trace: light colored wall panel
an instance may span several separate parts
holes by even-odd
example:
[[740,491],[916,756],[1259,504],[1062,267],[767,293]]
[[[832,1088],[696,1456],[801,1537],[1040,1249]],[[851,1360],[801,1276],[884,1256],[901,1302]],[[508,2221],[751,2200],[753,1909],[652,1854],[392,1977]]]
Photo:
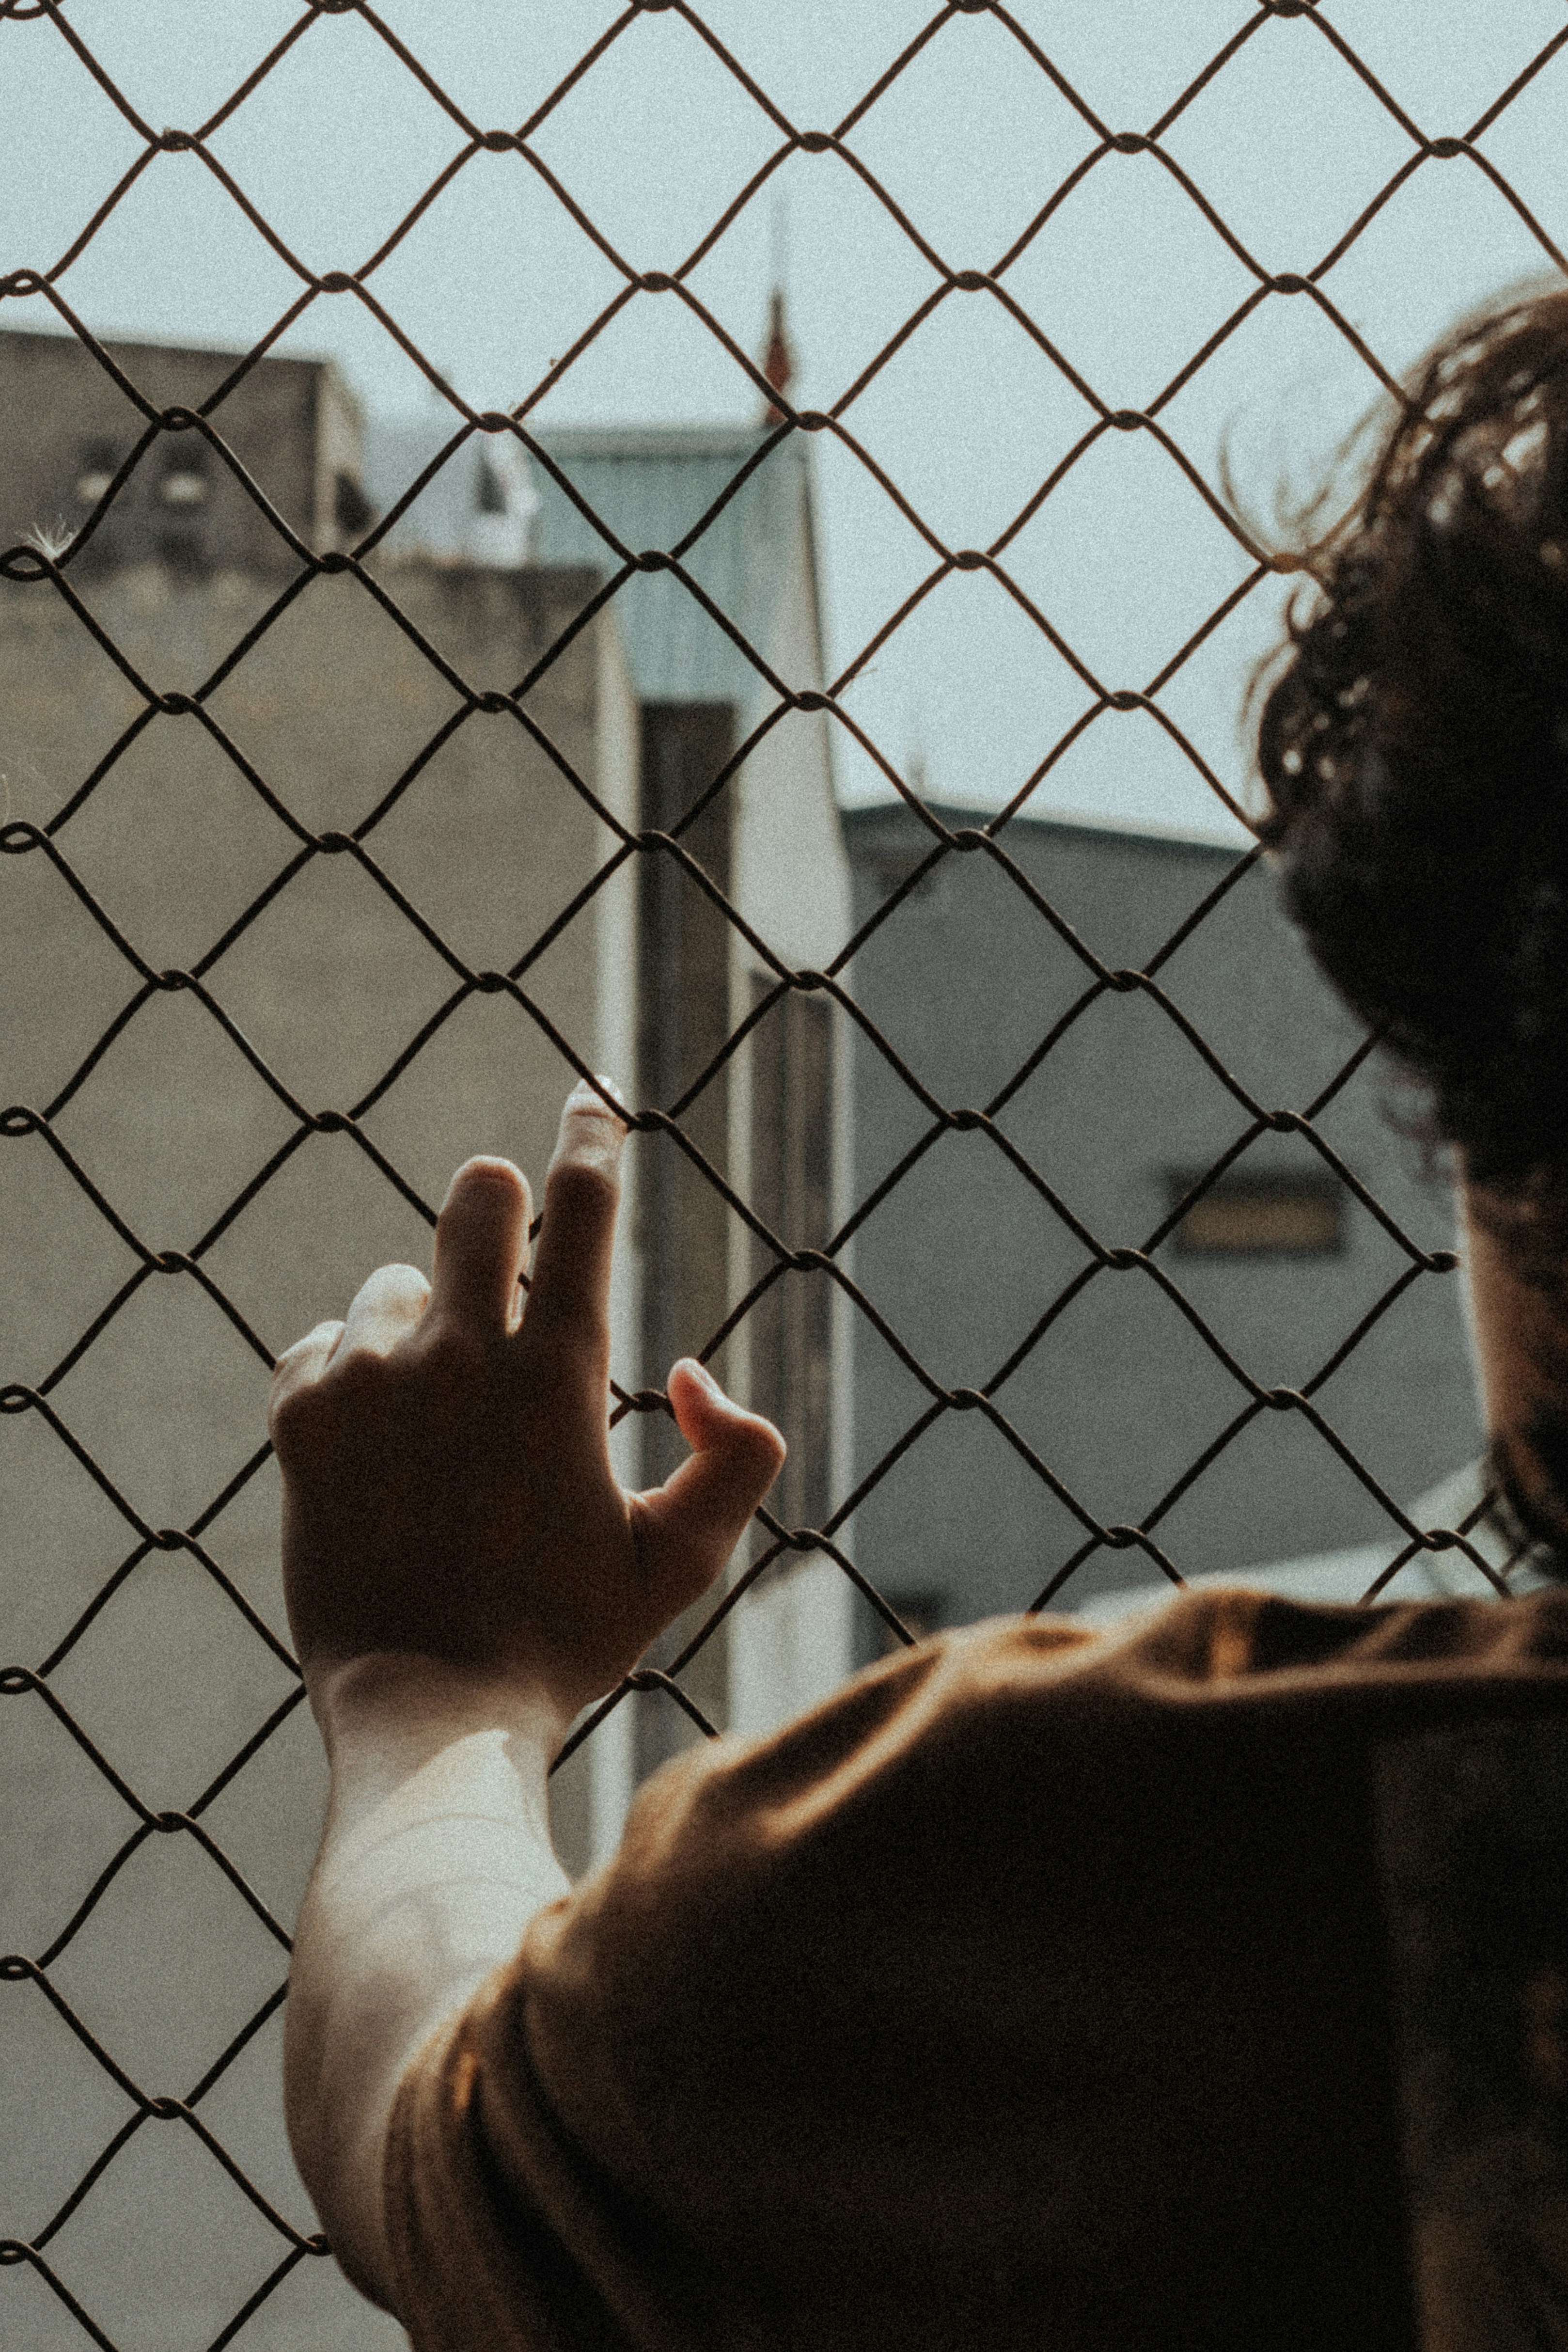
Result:
[[[470,994],[390,1087],[366,1103],[383,1073],[459,986],[459,975],[348,855],[311,859],[210,967],[210,993],[309,1113],[359,1110],[361,1131],[431,1204],[469,1151],[505,1151],[540,1186],[570,1069],[541,1027],[504,993]],[[5,1649],[31,1667],[57,1650],[91,1597],[131,1562],[109,1601],[49,1673],[50,1688],[149,1809],[186,1811],[298,1685],[198,1557],[137,1548],[136,1533],[36,1412],[0,1417]],[[280,1641],[277,1472],[268,1463],[204,1526],[204,1514],[263,1443],[267,1368],[190,1272],[147,1276],[48,1400],[151,1528],[201,1528],[203,1549]],[[475,969],[504,969],[522,955],[602,861],[610,835],[536,740],[507,713],[476,712],[454,730],[368,837],[385,876]],[[154,992],[56,1118],[58,1139],[147,1249],[190,1253],[300,1125],[193,992]],[[50,1969],[51,1981],[149,2094],[183,2096],[282,1979],[287,1956],[209,1855],[186,1833],[144,1837]],[[212,712],[269,789],[310,828],[358,825],[462,701],[354,580],[320,578],[210,699]],[[300,845],[194,718],[161,714],[57,837],[90,891],[154,969],[196,962]],[[285,2249],[181,2123],[145,2123],[48,2249],[63,2280],[119,2343],[160,2348],[208,2343]],[[378,1262],[429,1263],[429,1226],[347,1134],[309,1134],[202,1255],[202,1267],[272,1349],[346,1303]],[[4,864],[2,1100],[44,1110],[141,983],[38,849]],[[140,1265],[37,1134],[0,1140],[0,1280],[7,1377],[40,1383]],[[0,1713],[7,1803],[1,1947],[44,1952],[138,1822],[39,1700],[13,1698]],[[0,692],[11,816],[47,822],[128,720],[134,698],[52,591],[0,589]],[[31,1988],[6,1987],[6,2209],[36,2230],[131,2111]],[[407,565],[387,578],[407,616],[475,688],[511,688],[583,596],[581,574],[486,575]],[[308,1716],[298,1706],[200,1818],[279,1924],[291,1923],[320,1825],[325,1774]],[[197,684],[275,592],[235,572],[195,587],[146,568],[91,583],[90,604],[153,686]],[[583,634],[529,698],[528,712],[556,751],[622,815],[632,806],[636,724],[610,618]],[[615,1066],[633,1016],[624,886],[535,962],[523,985],[591,1066]],[[283,2142],[276,2020],[205,2095],[198,2111],[296,2228],[315,2226]],[[246,2344],[362,2352],[402,2336],[312,2260],[249,2323]],[[594,1840],[594,1790],[559,1791],[562,1842],[580,1867]],[[635,1318],[635,1266],[624,1265],[617,1313]]]

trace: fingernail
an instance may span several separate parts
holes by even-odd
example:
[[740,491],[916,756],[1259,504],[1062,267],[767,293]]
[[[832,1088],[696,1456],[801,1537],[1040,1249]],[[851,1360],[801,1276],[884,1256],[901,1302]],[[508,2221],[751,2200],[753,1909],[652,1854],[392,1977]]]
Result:
[[724,1392],[716,1380],[704,1364],[695,1358],[682,1359],[682,1367],[696,1379],[710,1395],[723,1400]]

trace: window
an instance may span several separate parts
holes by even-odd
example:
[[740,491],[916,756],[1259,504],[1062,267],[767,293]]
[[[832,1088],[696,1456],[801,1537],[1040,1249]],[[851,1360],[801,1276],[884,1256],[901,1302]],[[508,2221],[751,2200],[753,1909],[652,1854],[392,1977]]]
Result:
[[[677,861],[663,857],[643,860],[639,869],[640,1098],[679,1114],[681,1131],[721,1180],[729,1178],[730,1066],[720,1058],[730,1024],[730,933],[725,916]],[[640,1137],[635,1193],[643,1265],[643,1362],[660,1383],[677,1357],[700,1352],[726,1319],[729,1306],[727,1211],[719,1195],[686,1152],[667,1134]],[[736,713],[728,703],[643,703],[641,807],[644,827],[678,834],[685,851],[721,891],[731,887],[731,796],[718,793],[687,823],[688,811],[706,795],[735,746]],[[696,1737],[676,1707],[640,1705],[634,1721],[639,1779]],[[682,1677],[683,1687],[713,1721],[723,1722],[726,1705],[726,1644],[710,1641]],[[684,1460],[687,1450],[671,1418],[655,1412],[642,1423],[642,1479],[658,1485]],[[651,1654],[659,1665],[674,1657],[706,1612],[699,1601],[696,1614],[676,1622]],[[710,1360],[721,1383],[730,1376],[722,1349]]]
[[[1299,1174],[1244,1174],[1222,1176],[1191,1204],[1175,1230],[1175,1247],[1183,1255],[1218,1257],[1308,1256],[1338,1255],[1345,1248],[1344,1189],[1330,1174],[1309,1171]],[[1172,1176],[1167,1181],[1173,1208],[1198,1179],[1191,1174]]]
[[[831,1234],[831,1013],[826,998],[790,991],[762,1017],[752,1035],[752,1201],[758,1213],[780,1240],[795,1249],[821,1248]],[[821,1528],[830,1507],[831,1337],[831,1284],[826,1273],[795,1269],[780,1275],[758,1300],[751,1315],[751,1402],[783,1429],[790,1452],[768,1506],[790,1528]],[[758,1280],[778,1261],[759,1239],[753,1244],[753,1280]],[[772,978],[754,975],[754,1003],[773,992]]]
[[205,446],[193,436],[186,436],[169,452],[152,491],[157,510],[152,537],[157,557],[177,577],[199,581],[212,567],[206,515],[213,488]]
[[476,470],[475,495],[476,511],[487,515],[503,515],[509,509],[507,488],[496,467],[487,456],[481,452]]
[[374,508],[351,473],[340,469],[333,475],[333,517],[338,530],[346,537],[357,537],[368,528],[374,516]]
[[204,472],[193,466],[180,466],[164,474],[159,488],[159,499],[164,506],[179,509],[196,508],[205,503],[209,487]]
[[76,499],[84,507],[93,506],[107,494],[121,459],[120,455],[109,442],[94,441],[84,446],[79,456],[79,468],[74,486]]

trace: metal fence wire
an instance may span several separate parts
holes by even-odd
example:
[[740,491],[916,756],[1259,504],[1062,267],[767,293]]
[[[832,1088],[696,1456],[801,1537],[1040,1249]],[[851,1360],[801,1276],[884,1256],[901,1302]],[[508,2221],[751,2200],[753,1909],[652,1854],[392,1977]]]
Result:
[[[227,2174],[275,2242],[258,2284],[248,2235],[233,2310],[211,2346],[227,2345],[325,2241],[294,2227],[208,2121],[210,2095],[283,2001],[280,1982],[201,2075],[178,2093],[139,2080],[60,1990],[61,1967],[93,1938],[118,1874],[150,1841],[183,1841],[234,1888],[283,1958],[288,1935],[210,1826],[215,1803],[280,1736],[304,1696],[297,1683],[181,1811],[149,1805],[61,1693],[61,1673],[136,1567],[155,1553],[185,1553],[234,1610],[234,1631],[296,1674],[287,1651],[209,1546],[209,1530],[268,1458],[259,1445],[185,1527],[152,1527],[54,1402],[61,1383],[158,1276],[199,1290],[265,1366],[294,1333],[259,1330],[209,1267],[214,1250],[312,1135],[338,1134],[429,1224],[434,1207],[362,1125],[366,1106],[416,1061],[454,1007],[487,994],[538,1028],[581,1077],[593,1070],[530,986],[538,960],[623,867],[678,867],[771,973],[744,1020],[674,1099],[637,1103],[632,1126],[666,1138],[753,1238],[763,1271],[707,1340],[710,1356],[779,1284],[813,1274],[833,1284],[921,1385],[928,1401],[896,1444],[808,1528],[758,1512],[766,1541],[667,1666],[633,1675],[577,1735],[586,1738],[632,1686],[664,1694],[710,1729],[685,1679],[722,1621],[768,1567],[799,1551],[830,1557],[898,1637],[910,1637],[840,1540],[856,1507],[945,1415],[982,1414],[1078,1525],[1032,1604],[1058,1601],[1092,1554],[1127,1550],[1176,1580],[1160,1522],[1178,1498],[1260,1415],[1296,1414],[1375,1499],[1405,1543],[1378,1585],[1420,1550],[1459,1547],[1500,1589],[1507,1580],[1467,1538],[1479,1511],[1451,1530],[1418,1528],[1345,1442],[1316,1399],[1323,1384],[1408,1285],[1454,1269],[1453,1253],[1422,1250],[1335,1153],[1316,1122],[1371,1048],[1367,1040],[1311,1103],[1283,1108],[1254,1097],[1162,987],[1161,967],[1261,855],[1247,851],[1143,970],[1108,969],[1009,854],[1008,825],[1073,740],[1108,711],[1145,711],[1237,815],[1224,784],[1160,702],[1161,689],[1224,617],[1287,562],[1255,544],[1162,420],[1173,398],[1263,304],[1303,299],[1357,356],[1373,393],[1399,387],[1333,299],[1334,269],[1410,178],[1451,159],[1492,182],[1554,269],[1568,262],[1480,142],[1568,39],[1564,25],[1463,131],[1427,137],[1313,0],[1260,0],[1179,96],[1143,131],[1109,124],[1005,5],[965,0],[940,8],[831,129],[796,124],[686,0],[631,0],[525,122],[496,128],[471,118],[365,0],[307,0],[278,43],[204,122],[163,130],[143,117],[93,54],[68,0],[0,0],[0,51],[24,38],[65,43],[135,136],[136,158],[65,253],[0,275],[7,323],[47,311],[141,415],[141,433],[68,541],[0,552],[4,580],[69,613],[129,686],[136,713],[46,824],[9,821],[0,834],[6,859],[47,861],[119,962],[123,1001],[46,1100],[5,1108],[0,1133],[18,1151],[48,1154],[135,1261],[132,1272],[42,1379],[0,1387],[0,1413],[31,1417],[108,1498],[130,1548],[47,1656],[0,1675],[0,1693],[47,1716],[134,1823],[46,1948],[0,1960],[11,2001],[48,2003],[74,2045],[130,2103],[129,2115],[31,2237],[0,2240],[0,2265],[26,2265],[94,2344],[118,2341],[57,2268],[54,2241],[152,2124],[172,2125]],[[214,714],[214,698],[321,575],[350,578],[399,633],[404,658],[430,665],[457,705],[443,734],[481,714],[511,717],[606,827],[615,845],[598,873],[504,969],[476,969],[377,859],[377,830],[435,747],[421,741],[372,813],[346,829],[316,830],[289,807],[287,779],[261,774]],[[569,213],[619,281],[612,299],[512,409],[477,414],[377,299],[376,271],[437,194],[483,152],[513,157]],[[316,274],[264,218],[212,149],[219,128],[329,16],[352,14],[445,114],[458,142],[445,169],[363,266]],[[1405,1270],[1300,1389],[1263,1388],[1207,1325],[1159,1255],[1185,1210],[1266,1130],[1299,1137],[1392,1238]],[[1082,682],[1088,706],[1008,806],[983,824],[941,822],[843,702],[846,690],[927,594],[956,571],[986,571]],[[982,1135],[1079,1240],[1088,1262],[982,1386],[949,1390],[929,1374],[845,1268],[852,1236],[947,1130]],[[896,506],[929,557],[921,584],[820,694],[793,689],[701,583],[689,561],[721,512],[772,450],[796,435],[830,436]],[[837,156],[935,273],[934,290],[827,411],[797,410],[693,290],[693,272],[785,163],[800,152]],[[1111,410],[1009,289],[1012,265],[1088,173],[1129,153],[1152,157],[1250,278],[1247,296],[1142,411]],[[1180,1031],[1241,1115],[1237,1141],[1155,1228],[1133,1241],[1098,1234],[1071,1212],[998,1123],[1005,1105],[1093,1003],[1114,992],[1139,992]],[[1079,960],[1082,989],[1005,1087],[979,1108],[937,1100],[858,1005],[844,979],[855,953],[944,860],[988,859]],[[1158,1286],[1236,1383],[1236,1413],[1139,1526],[1103,1526],[1008,1419],[1007,1381],[1073,1297],[1118,1276]],[[1012,541],[1098,442],[1120,434],[1155,442],[1249,559],[1241,583],[1141,688],[1102,679],[1009,572]],[[754,667],[766,689],[764,715],[678,822],[642,830],[608,806],[542,727],[529,698],[628,582],[666,572]],[[855,404],[908,337],[959,293],[1001,306],[1082,402],[1082,433],[1007,529],[987,547],[946,546],[856,436]],[[691,849],[704,819],[775,724],[807,709],[854,741],[924,826],[929,852],[822,970],[789,969]],[[677,268],[638,273],[555,176],[536,142],[548,120],[645,14],[675,12],[766,123],[771,151]],[[673,548],[629,546],[588,503],[535,429],[535,413],[629,303],[673,299],[724,349],[747,399],[777,418],[721,495]],[[1404,139],[1404,159],[1314,268],[1270,276],[1164,143],[1174,124],[1275,18],[1304,18],[1297,37],[1330,43]],[[921,1139],[818,1249],[793,1249],[694,1139],[699,1106],[750,1031],[792,992],[831,1000],[910,1091],[926,1121]],[[192,153],[298,280],[298,297],[199,408],[158,407],[72,310],[60,283],[155,157]],[[476,436],[511,436],[582,514],[602,546],[602,582],[505,692],[471,684],[400,600],[397,576],[368,561],[422,490]],[[281,513],[225,439],[225,406],[279,337],[334,299],[361,306],[423,375],[450,417],[450,438],[401,500],[348,547],[320,552]],[[314,860],[352,861],[390,917],[413,929],[446,968],[447,996],[362,1097],[345,1108],[310,1108],[225,1007],[225,965],[252,925]],[[954,19],[984,15],[1009,37],[1019,77],[1043,77],[1086,126],[1090,151],[1041,200],[1026,233],[988,268],[955,267],[927,242],[856,150],[866,114],[924,52],[962,35]],[[159,995],[183,993],[277,1099],[284,1131],[277,1149],[183,1250],[152,1248],[56,1131],[59,1114]],[[73,833],[102,785],[146,730],[193,725],[292,840],[287,857],[205,950],[181,969],[157,969],[72,862]],[[201,442],[282,550],[283,583],[193,691],[172,691],[106,627],[78,584],[139,465],[155,446]],[[616,1388],[616,1415],[668,1412],[662,1391]]]

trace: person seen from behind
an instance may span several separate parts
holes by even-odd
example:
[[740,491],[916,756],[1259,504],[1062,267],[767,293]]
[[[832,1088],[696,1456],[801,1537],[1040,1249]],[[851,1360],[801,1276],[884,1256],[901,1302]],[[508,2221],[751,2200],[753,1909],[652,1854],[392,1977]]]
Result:
[[[783,1460],[781,1438],[685,1360],[667,1386],[691,1458],[656,1492],[622,1493],[607,1454],[607,1300],[623,1128],[606,1089],[581,1086],[566,1103],[531,1268],[529,1186],[508,1162],[472,1160],[455,1176],[436,1228],[433,1277],[392,1266],[280,1360],[270,1412],[285,1486],[284,1570],[290,1624],[332,1770],[329,1815],[296,1943],[287,2018],[287,2102],[295,2153],[344,2271],[428,2352],[1501,2352],[1568,2345],[1568,1905],[1538,1895],[1568,1855],[1568,1593],[1348,1609],[1208,1590],[1110,1633],[1038,1616],[948,1633],[873,1667],[775,1737],[713,1742],[665,1767],[636,1797],[618,1856],[573,1890],[550,1850],[546,1775],[571,1725],[718,1576]],[[1496,1482],[1549,1567],[1568,1573],[1568,293],[1513,299],[1449,336],[1415,378],[1352,514],[1321,541],[1258,732],[1266,842],[1291,915],[1334,986],[1424,1086],[1459,1184],[1475,1348]],[[1515,1949],[1509,1887],[1534,1885]]]

